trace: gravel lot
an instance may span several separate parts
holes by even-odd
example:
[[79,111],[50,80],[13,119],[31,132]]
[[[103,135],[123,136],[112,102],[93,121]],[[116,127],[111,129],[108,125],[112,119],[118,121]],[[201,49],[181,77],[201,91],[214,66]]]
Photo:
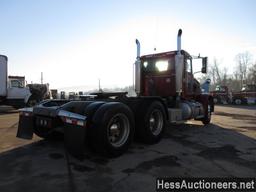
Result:
[[204,127],[200,122],[192,121],[183,125],[173,126],[169,126],[164,138],[160,143],[151,146],[135,143],[131,147],[127,153],[118,158],[112,159],[108,159],[92,154],[86,149],[86,158],[81,161],[74,158],[67,153],[61,141],[49,142],[36,137],[31,141],[24,140],[16,138],[16,134],[18,121],[18,114],[15,110],[7,113],[0,111],[0,191],[25,191],[23,192],[46,191],[155,191],[156,177],[256,177],[256,106],[245,106],[241,107],[231,106],[216,106],[216,111],[212,118],[212,123]]

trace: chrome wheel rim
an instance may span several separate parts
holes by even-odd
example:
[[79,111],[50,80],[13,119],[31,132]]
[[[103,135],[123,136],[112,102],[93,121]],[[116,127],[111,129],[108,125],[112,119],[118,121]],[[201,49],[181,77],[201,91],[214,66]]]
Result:
[[151,113],[149,119],[149,127],[152,133],[152,134],[156,136],[160,134],[163,128],[163,115],[161,111],[157,109],[154,109]]
[[120,113],[115,115],[114,115],[109,122],[108,127],[108,139],[110,144],[115,147],[119,147],[125,144],[129,136],[130,132],[130,124],[129,120],[126,115]]

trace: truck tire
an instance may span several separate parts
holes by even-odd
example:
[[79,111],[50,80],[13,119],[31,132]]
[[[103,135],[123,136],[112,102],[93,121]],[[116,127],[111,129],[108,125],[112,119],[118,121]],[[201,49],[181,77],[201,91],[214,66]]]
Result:
[[211,120],[211,106],[209,103],[207,109],[207,114],[205,116],[202,120],[202,123],[205,125],[209,124]]
[[152,144],[156,143],[160,141],[163,135],[166,124],[166,114],[164,108],[164,106],[158,101],[152,101],[150,102],[144,102],[140,108],[141,109],[138,113],[136,120],[136,136],[138,140],[144,143],[151,144]]
[[99,101],[98,102],[94,102],[89,104],[84,110],[83,115],[85,115],[87,118],[87,123],[91,123],[93,117],[95,113],[98,109],[99,107],[106,103],[107,102]]
[[213,100],[214,104],[219,104],[220,103],[220,99],[218,97],[214,97]]
[[102,105],[106,103],[107,102],[99,101],[98,102],[94,102],[88,105],[84,111],[84,115],[87,117],[86,124],[86,141],[85,141],[88,146],[89,144],[89,148],[93,148],[91,147],[94,140],[93,136],[92,135],[91,129],[92,121],[93,117],[96,112]]
[[134,132],[134,119],[133,114],[129,108],[129,107],[124,104],[117,102],[108,102],[110,103],[103,104],[96,112],[93,117],[92,122],[90,129],[90,136],[92,140],[91,146],[93,150],[106,156],[115,157],[119,156],[125,152],[128,148],[133,138]]
[[41,138],[45,139],[49,139],[51,134],[50,135],[49,130],[41,130],[39,126],[38,128],[35,124],[34,126],[34,130],[33,130],[36,135]]
[[235,100],[234,98],[234,103],[237,105],[241,105],[242,103],[242,99],[238,98],[236,98]]

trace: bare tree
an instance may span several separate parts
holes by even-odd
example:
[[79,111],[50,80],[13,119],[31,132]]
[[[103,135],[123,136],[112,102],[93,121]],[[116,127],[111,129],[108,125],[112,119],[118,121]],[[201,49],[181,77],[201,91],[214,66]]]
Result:
[[221,84],[221,79],[222,81],[221,76],[221,69],[219,67],[219,63],[216,58],[214,58],[213,65],[214,68],[216,73],[217,84]]
[[213,66],[209,66],[208,74],[211,80],[212,80],[212,84],[214,84],[215,86],[216,82],[216,75],[215,68]]
[[215,58],[214,57],[213,64],[209,66],[209,71],[208,73],[212,81],[212,86],[215,87],[217,85],[227,85],[228,77],[228,69],[226,67],[222,68],[220,68],[219,63],[219,61]]
[[237,62],[237,66],[236,71],[238,74],[240,82],[240,90],[245,82],[246,85],[247,83],[247,78],[248,66],[249,66],[251,62],[252,56],[247,50],[246,52],[237,54],[235,58],[236,62]]
[[227,85],[228,76],[227,71],[228,73],[228,68],[224,67],[223,70],[221,79],[223,79],[221,81],[223,85]]
[[213,85],[219,84],[220,82],[220,72],[219,65],[216,58],[214,58],[213,63],[213,64],[209,66],[209,71],[208,73],[210,77],[212,80]]
[[247,75],[248,79],[248,83],[251,84],[256,84],[256,62],[249,68],[248,73],[248,77]]
[[256,84],[256,61],[252,66],[252,55],[248,52],[244,52],[236,55],[235,59],[237,64],[233,73],[234,74],[228,74],[228,68],[226,67],[222,68],[218,59],[214,58],[212,63],[209,65],[208,76],[211,80],[211,89],[215,89],[217,85],[221,85],[228,86],[230,90],[237,91],[241,90],[243,84]]
[[231,76],[231,79],[229,83],[230,89],[234,90],[232,91],[237,91],[241,90],[240,86],[239,73],[235,70],[233,74],[233,76]]

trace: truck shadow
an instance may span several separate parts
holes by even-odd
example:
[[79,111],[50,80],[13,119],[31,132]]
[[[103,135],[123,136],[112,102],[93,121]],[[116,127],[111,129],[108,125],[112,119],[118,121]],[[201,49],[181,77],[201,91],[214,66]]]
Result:
[[13,113],[17,113],[20,112],[16,109],[10,106],[0,105],[0,115],[9,114]]
[[229,107],[240,109],[255,110],[256,110],[256,104],[252,104],[250,105],[246,104],[242,105],[226,104],[216,104],[214,105],[224,107],[231,108]]
[[146,189],[150,190],[155,189],[155,178],[160,176],[185,177],[254,177],[256,176],[256,140],[233,130],[228,129],[212,124],[206,126],[190,124],[169,126],[162,141],[154,145],[147,145],[134,142],[126,154],[114,159],[110,159],[102,157],[90,152],[87,148],[85,151],[85,159],[81,161],[76,159],[67,153],[64,147],[63,141],[50,141],[42,140],[0,154],[0,191],[60,191],[99,191],[129,191],[134,189],[134,185],[138,185],[138,178],[141,178],[141,185]]
[[0,111],[0,115],[4,115],[18,113],[18,111],[16,110],[11,110],[9,111]]

